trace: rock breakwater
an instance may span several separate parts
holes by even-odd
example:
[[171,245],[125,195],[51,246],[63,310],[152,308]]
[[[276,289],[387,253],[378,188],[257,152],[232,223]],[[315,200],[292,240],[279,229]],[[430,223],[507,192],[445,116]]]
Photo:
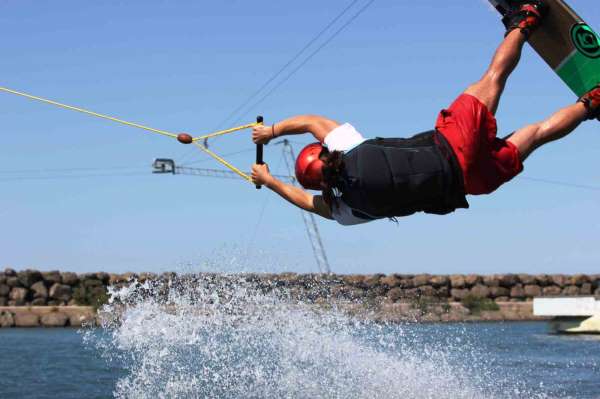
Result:
[[[369,300],[377,298],[391,302],[398,302],[406,299],[431,298],[448,301],[460,302],[469,297],[485,298],[500,302],[518,302],[529,301],[538,296],[572,296],[591,295],[600,296],[600,275],[539,275],[521,274],[465,275],[393,274],[353,275],[280,273],[282,274],[243,274],[245,279],[265,288],[285,287],[292,297],[316,301],[320,299]],[[111,285],[125,285],[134,280],[141,282],[152,281],[166,283],[194,278],[201,276],[215,280],[227,280],[232,276],[213,273],[203,273],[191,275],[140,273],[110,274],[102,272],[80,274],[56,271],[42,272],[30,269],[18,271],[9,268],[0,273],[0,306],[55,306],[78,305],[97,306],[107,299],[107,287]]]
[[[92,311],[108,301],[108,286],[123,287],[133,282],[150,283],[160,288],[153,291],[165,294],[179,284],[232,284],[240,278],[265,292],[277,291],[291,301],[299,301],[324,306],[333,304],[342,307],[351,313],[360,314],[362,309],[369,309],[371,316],[382,320],[419,319],[435,321],[446,321],[479,319],[519,320],[532,318],[531,302],[534,297],[547,296],[600,296],[600,275],[554,275],[506,274],[484,275],[375,274],[370,275],[300,274],[293,273],[228,275],[215,273],[179,274],[169,272],[160,274],[146,273],[107,274],[103,272],[79,274],[70,272],[27,270],[18,271],[8,268],[0,273],[0,326],[14,326],[37,325],[49,326],[80,325],[73,317],[59,310],[66,307],[86,306]],[[1,307],[38,309],[53,308],[53,312],[10,311]],[[76,317],[88,318],[86,311]]]

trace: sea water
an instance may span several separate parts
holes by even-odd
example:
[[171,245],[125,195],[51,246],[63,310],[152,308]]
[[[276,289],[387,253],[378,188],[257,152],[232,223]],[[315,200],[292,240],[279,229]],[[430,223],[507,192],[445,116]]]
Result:
[[292,301],[283,295],[258,289],[241,276],[232,278],[228,283],[217,283],[213,280],[189,281],[166,293],[149,283],[137,283],[111,293],[111,302],[103,309],[108,315],[121,313],[121,318],[107,318],[102,329],[0,329],[0,398],[11,398],[381,398],[600,398],[600,338],[592,336],[561,336],[548,334],[546,323],[390,324],[356,320],[331,306],[317,306]]

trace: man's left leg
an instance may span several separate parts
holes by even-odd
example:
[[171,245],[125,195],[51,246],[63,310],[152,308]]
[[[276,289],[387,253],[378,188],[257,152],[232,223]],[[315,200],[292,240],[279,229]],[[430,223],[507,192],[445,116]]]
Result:
[[495,115],[498,107],[500,98],[505,87],[508,78],[516,67],[520,59],[522,49],[526,39],[524,35],[518,30],[512,30],[507,36],[497,50],[489,67],[480,80],[467,88],[464,93],[474,96],[486,106],[491,113]]
[[467,88],[465,93],[474,96],[485,105],[491,113],[495,115],[502,94],[509,76],[517,66],[521,56],[522,49],[531,32],[538,27],[546,11],[546,7],[543,0],[521,0],[521,5],[514,9],[508,17],[503,21],[507,28],[507,34],[495,53],[490,65],[480,80]]
[[585,120],[589,118],[589,111],[584,103],[579,102],[560,110],[544,121],[526,126],[518,130],[506,139],[514,144],[519,151],[521,158],[523,162],[534,150],[547,143],[564,137],[573,131]]

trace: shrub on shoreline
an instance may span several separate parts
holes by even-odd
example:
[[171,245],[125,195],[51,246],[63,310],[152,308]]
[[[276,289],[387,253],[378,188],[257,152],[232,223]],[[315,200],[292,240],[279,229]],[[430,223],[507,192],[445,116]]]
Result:
[[484,298],[470,294],[461,301],[462,305],[469,309],[472,314],[476,315],[484,311],[497,311],[500,309],[498,305],[493,300],[488,298]]
[[104,287],[87,287],[84,285],[79,285],[74,289],[73,294],[73,298],[79,306],[92,306],[96,310],[98,309],[108,302],[108,295]]

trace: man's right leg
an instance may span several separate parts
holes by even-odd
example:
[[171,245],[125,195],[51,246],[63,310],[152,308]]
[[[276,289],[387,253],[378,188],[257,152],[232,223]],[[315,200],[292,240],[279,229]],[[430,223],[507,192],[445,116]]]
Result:
[[540,23],[546,11],[546,6],[542,0],[523,1],[502,21],[507,27],[507,33],[504,40],[498,48],[487,71],[479,81],[466,89],[465,93],[474,96],[484,104],[492,114],[496,113],[500,99],[508,78],[519,62],[523,46],[529,35]]
[[475,97],[484,104],[492,114],[496,113],[501,95],[505,87],[508,78],[519,62],[523,46],[526,41],[525,35],[516,29],[508,34],[497,50],[489,67],[481,79],[474,84],[468,87],[465,93]]

